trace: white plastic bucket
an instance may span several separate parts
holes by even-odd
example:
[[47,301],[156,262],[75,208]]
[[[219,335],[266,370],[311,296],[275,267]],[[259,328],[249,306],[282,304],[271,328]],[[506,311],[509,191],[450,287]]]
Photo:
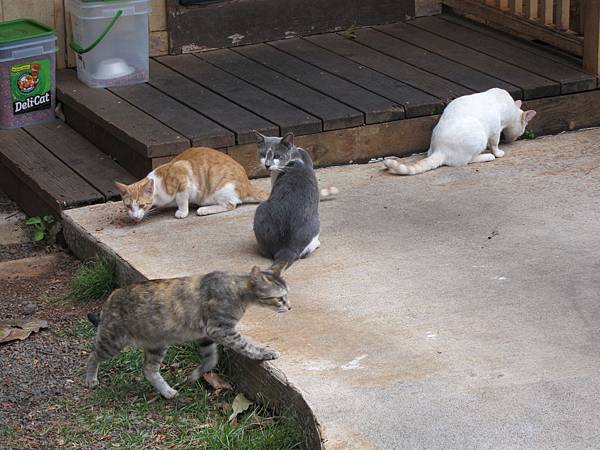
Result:
[[78,78],[91,87],[113,87],[146,82],[149,78],[149,44],[148,25],[151,9],[149,0],[95,1],[71,0],[71,12],[73,35],[70,47],[77,52],[77,68]]

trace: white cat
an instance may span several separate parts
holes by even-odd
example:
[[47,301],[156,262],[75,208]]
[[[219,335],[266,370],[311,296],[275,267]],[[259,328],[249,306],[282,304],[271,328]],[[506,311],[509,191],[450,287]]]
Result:
[[[449,103],[433,131],[428,156],[412,165],[405,165],[392,158],[385,159],[384,163],[391,173],[405,175],[419,174],[436,168],[443,165],[452,166],[461,166],[470,163],[491,161],[505,154],[498,146],[502,132],[506,141],[512,142],[523,134],[527,125],[537,113],[533,110],[521,111],[521,100],[514,101],[507,91],[495,87],[487,91],[458,98]],[[492,153],[481,154],[488,148]]]

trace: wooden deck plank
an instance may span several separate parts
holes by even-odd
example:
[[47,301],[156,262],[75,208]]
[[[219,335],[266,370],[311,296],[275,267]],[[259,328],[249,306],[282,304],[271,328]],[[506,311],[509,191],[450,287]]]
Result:
[[64,69],[57,72],[57,95],[59,100],[98,126],[104,128],[132,149],[146,157],[156,157],[176,154],[189,146],[191,142],[178,133],[118,97],[105,89],[96,89],[88,87],[78,80],[75,70]]
[[136,84],[138,85],[127,86],[109,89],[115,94],[184,136],[190,140],[192,146],[206,146],[216,148],[226,147],[235,144],[235,134],[230,131],[153,87],[147,84]]
[[544,77],[560,83],[562,94],[577,92],[594,89],[597,83],[594,76],[553,61],[537,54],[512,45],[506,42],[497,40],[466,27],[434,17],[414,19],[411,24],[486,54]]
[[252,130],[257,130],[266,134],[276,134],[280,131],[276,125],[231,102],[158,62],[150,60],[150,79],[149,84],[155,87],[164,93],[183,103],[192,109],[203,114],[236,134],[236,144],[255,142],[255,136]]
[[39,142],[57,158],[97,190],[108,200],[117,200],[121,195],[114,186],[114,181],[119,181],[128,184],[134,182],[136,178],[115,162],[106,154],[66,124],[58,120],[51,123],[28,127],[24,130]]
[[365,116],[365,124],[378,123],[400,119],[404,117],[404,108],[401,106],[334,75],[319,69],[277,49],[264,44],[259,44],[236,48],[235,51],[291,78],[363,112]]
[[388,56],[334,33],[305,37],[311,42],[333,52],[386,75],[410,85],[440,99],[446,103],[457,97],[473,93],[472,90],[424,71],[395,58]]
[[318,132],[322,130],[322,123],[319,119],[272,95],[192,55],[182,55],[180,56],[166,56],[158,58],[159,62],[241,106],[279,126],[279,132],[283,135],[289,132],[297,134],[309,134]]
[[489,36],[496,40],[503,41],[525,50],[536,53],[546,58],[578,70],[582,70],[582,62],[580,58],[544,44],[531,41],[524,38],[520,39],[508,33],[502,32],[457,15],[451,14],[443,14],[436,17],[456,24],[473,29],[479,33]]
[[424,30],[418,27],[407,24],[396,24],[376,27],[380,31],[442,56],[500,79],[519,87],[523,90],[522,97],[525,99],[556,95],[560,94],[560,85],[556,82],[531,73],[525,70],[500,60]]
[[360,43],[390,56],[394,57],[419,68],[435,74],[478,92],[487,90],[494,87],[505,89],[517,98],[521,96],[521,89],[518,87],[446,58],[416,46],[373,29],[361,29],[356,32],[356,41]]
[[[22,206],[30,201],[38,207],[46,211],[41,205],[46,205],[54,214],[59,214],[62,209],[103,202],[104,196],[58,159],[22,129],[0,130],[0,166],[12,173],[1,181],[1,186],[11,197],[19,199]],[[7,185],[6,179],[18,179],[18,183]],[[18,191],[26,184],[25,196]],[[29,214],[35,214],[35,211],[28,211]]]
[[331,73],[343,78],[392,101],[404,107],[406,118],[435,114],[439,113],[443,108],[443,104],[439,99],[417,89],[329,51],[303,39],[296,38],[270,42],[268,44]]
[[224,49],[215,51],[199,53],[195,55],[228,72],[243,78],[250,83],[308,112],[322,120],[324,130],[332,130],[361,125],[364,121],[362,113],[342,103],[293,80],[256,62],[230,50]]

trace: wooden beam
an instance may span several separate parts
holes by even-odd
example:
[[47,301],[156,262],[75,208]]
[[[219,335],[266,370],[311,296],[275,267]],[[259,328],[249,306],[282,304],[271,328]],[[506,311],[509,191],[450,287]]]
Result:
[[583,63],[584,70],[595,75],[600,75],[600,0],[588,0],[584,2],[583,8],[585,9],[584,15],[585,19],[584,28],[584,40]]
[[70,49],[69,44],[71,38],[72,32],[72,28],[70,10],[70,0],[64,0],[65,27],[65,43],[67,55],[67,67],[76,67],[76,54]]
[[167,9],[166,0],[152,0],[151,5],[152,11],[149,19],[150,29],[151,32],[158,31],[167,31]]
[[571,0],[557,0],[557,22],[556,24],[560,30],[570,30],[570,16]]
[[56,63],[57,69],[65,68],[67,63],[67,51],[68,45],[66,41],[65,15],[64,6],[64,0],[54,0],[54,27],[57,37],[57,45],[58,49],[56,57]]

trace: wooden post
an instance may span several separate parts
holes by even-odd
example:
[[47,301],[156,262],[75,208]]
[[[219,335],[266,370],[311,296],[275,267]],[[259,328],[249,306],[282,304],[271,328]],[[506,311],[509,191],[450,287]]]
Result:
[[570,0],[557,0],[557,26],[562,30],[570,30],[570,10],[571,4]]
[[538,15],[538,0],[529,0],[528,4],[527,17],[528,18],[532,20],[537,20],[539,16]]
[[542,8],[543,10],[541,16],[544,25],[553,25],[554,23],[554,16],[553,12],[554,8],[554,1],[552,0],[542,0]]
[[583,67],[585,71],[596,75],[600,75],[600,0],[585,0],[583,4],[585,21],[584,26],[584,40]]
[[504,11],[508,11],[509,9],[509,0],[499,0],[499,8]]
[[511,10],[515,15],[519,15],[519,16],[523,15],[523,0],[511,0]]

